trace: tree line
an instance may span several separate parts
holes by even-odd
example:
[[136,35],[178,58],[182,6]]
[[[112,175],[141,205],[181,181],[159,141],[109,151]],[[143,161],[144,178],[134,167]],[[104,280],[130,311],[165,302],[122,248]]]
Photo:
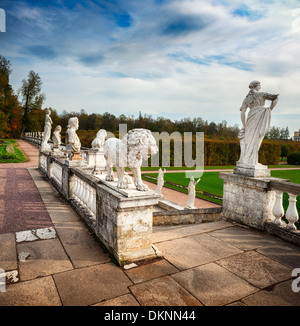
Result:
[[[238,139],[239,125],[229,126],[225,120],[220,123],[210,122],[199,117],[195,118],[184,118],[173,121],[167,118],[161,116],[154,118],[152,115],[139,113],[138,117],[124,115],[116,116],[109,112],[88,114],[83,108],[80,112],[68,112],[64,110],[60,115],[56,110],[50,107],[53,126],[61,125],[62,129],[66,129],[69,118],[75,116],[79,118],[79,130],[95,130],[104,129],[118,135],[119,124],[127,124],[127,130],[135,128],[143,128],[148,129],[154,132],[161,132],[165,131],[171,133],[176,131],[181,133],[186,132],[204,132],[206,138],[231,139]],[[0,138],[21,138],[26,131],[43,131],[44,127],[45,113],[42,107],[46,97],[42,90],[42,81],[37,72],[30,71],[27,76],[22,82],[20,89],[15,92],[9,82],[9,78],[12,72],[10,61],[4,57],[0,55]],[[269,139],[289,139],[289,131],[287,127],[285,128],[272,127],[266,137]]]

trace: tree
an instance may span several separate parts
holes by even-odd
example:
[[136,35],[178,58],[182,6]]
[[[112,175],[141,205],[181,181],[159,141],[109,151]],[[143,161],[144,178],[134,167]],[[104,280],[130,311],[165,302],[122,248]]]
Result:
[[22,121],[21,138],[30,121],[30,115],[32,110],[36,109],[40,110],[45,99],[45,94],[40,93],[41,91],[42,83],[41,79],[39,75],[33,71],[30,71],[26,79],[22,80],[22,85],[20,91],[19,91],[22,98],[21,102],[22,104]]
[[[4,57],[0,55],[0,112],[2,112],[1,117],[2,120],[5,119],[5,123],[2,123],[2,135],[5,129],[8,137],[18,138],[20,132],[20,107],[17,96],[15,95],[13,90],[9,82],[9,77],[12,71],[10,61]],[[3,126],[7,126],[4,128]]]

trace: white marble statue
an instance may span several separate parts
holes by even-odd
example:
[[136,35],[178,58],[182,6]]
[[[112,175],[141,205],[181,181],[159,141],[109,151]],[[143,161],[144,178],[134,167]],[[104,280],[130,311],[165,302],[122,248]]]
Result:
[[125,168],[129,166],[133,173],[134,183],[137,190],[144,191],[148,191],[149,189],[147,185],[143,184],[141,177],[141,167],[143,159],[147,159],[150,155],[154,155],[159,151],[155,140],[150,130],[142,129],[132,129],[121,140],[116,138],[110,138],[105,141],[103,148],[104,152],[104,156],[107,161],[107,170],[106,181],[114,181],[113,170],[113,166],[116,167],[118,179],[117,187],[124,189],[128,188],[128,181],[126,175],[124,178]]
[[[272,109],[275,107],[278,101],[278,94],[273,95],[265,92],[260,92],[261,86],[259,81],[252,81],[249,86],[250,90],[248,94],[244,100],[240,109],[243,127],[239,135],[241,151],[240,158],[237,165],[253,168],[261,166],[258,162],[258,152],[265,135],[269,130],[270,126],[271,114]],[[265,103],[266,99],[272,101],[270,107],[265,107]],[[250,110],[246,118],[246,112],[248,107]]]
[[66,150],[72,153],[72,160],[80,160],[79,156],[81,147],[81,143],[79,138],[76,132],[78,130],[79,126],[79,122],[77,117],[71,117],[68,122],[68,123],[65,142],[66,142]]
[[49,138],[50,140],[52,124],[53,123],[51,117],[50,118],[51,110],[47,108],[45,110],[46,115],[45,118],[45,123],[43,137],[40,150],[43,151],[50,151],[51,149],[50,143],[49,145],[48,143]]
[[57,125],[53,133],[52,137],[53,145],[54,145],[54,149],[59,149],[59,147],[61,143],[61,134],[60,134],[62,129],[60,125]]
[[93,150],[98,150],[98,151],[103,149],[103,145],[107,136],[107,134],[106,130],[102,129],[101,129],[97,132],[96,136],[97,137],[93,140],[91,145]]
[[200,180],[200,178],[196,181],[195,182],[193,177],[191,177],[188,187],[188,195],[187,208],[195,208],[194,204],[196,196],[196,192],[195,188],[198,183]]
[[164,172],[160,167],[158,176],[157,181],[157,187],[155,191],[156,194],[162,196],[162,195],[161,191],[164,184],[164,174],[166,171],[166,169],[164,169]]

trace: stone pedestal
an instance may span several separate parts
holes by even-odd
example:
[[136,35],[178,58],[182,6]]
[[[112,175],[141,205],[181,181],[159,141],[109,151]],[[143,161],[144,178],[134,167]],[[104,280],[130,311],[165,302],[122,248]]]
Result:
[[130,187],[129,189],[120,189],[111,183],[101,179],[102,183],[97,186],[97,210],[96,233],[100,240],[114,256],[120,265],[124,265],[133,262],[145,259],[155,258],[161,256],[160,252],[152,243],[151,237],[152,233],[152,207],[158,204],[159,199],[152,190],[148,192],[138,191]]
[[93,174],[95,174],[95,175],[104,173],[106,170],[106,160],[104,157],[103,150],[98,150],[90,149],[87,153],[87,163],[88,167],[93,168],[94,168]]
[[222,217],[226,219],[258,229],[262,230],[266,221],[271,221],[275,218],[272,212],[275,200],[275,192],[270,190],[270,178],[258,178],[250,177],[229,173],[219,173],[220,178],[224,180],[223,193],[223,206]]
[[267,166],[265,166],[259,163],[256,166],[244,163],[241,163],[237,162],[236,166],[234,169],[234,174],[242,175],[250,177],[259,178],[267,178],[271,176],[270,171]]

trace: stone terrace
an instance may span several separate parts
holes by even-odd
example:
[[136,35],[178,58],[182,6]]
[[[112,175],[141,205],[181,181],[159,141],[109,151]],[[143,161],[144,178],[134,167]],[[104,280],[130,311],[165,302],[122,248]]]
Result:
[[[79,216],[68,203],[63,200],[51,184],[45,180],[37,168],[37,160],[38,150],[31,145],[20,142],[21,147],[31,156],[29,163],[11,166],[11,168],[22,168],[28,171],[40,196],[40,202],[49,215],[50,225],[30,226],[34,231],[19,233],[20,229],[0,234],[0,268],[6,271],[9,279],[5,292],[0,292],[0,306],[11,306],[16,305],[35,306],[39,305],[64,306],[212,306],[232,305],[253,306],[275,305],[280,306],[300,306],[300,292],[296,293],[292,289],[292,283],[299,287],[300,283],[292,275],[293,270],[300,267],[300,248],[267,234],[224,221],[190,225],[153,227],[153,243],[163,253],[163,258],[137,263],[135,267],[129,268],[119,266],[92,234]],[[5,202],[1,209],[2,223],[8,222]],[[1,186],[1,200],[5,188]]]

